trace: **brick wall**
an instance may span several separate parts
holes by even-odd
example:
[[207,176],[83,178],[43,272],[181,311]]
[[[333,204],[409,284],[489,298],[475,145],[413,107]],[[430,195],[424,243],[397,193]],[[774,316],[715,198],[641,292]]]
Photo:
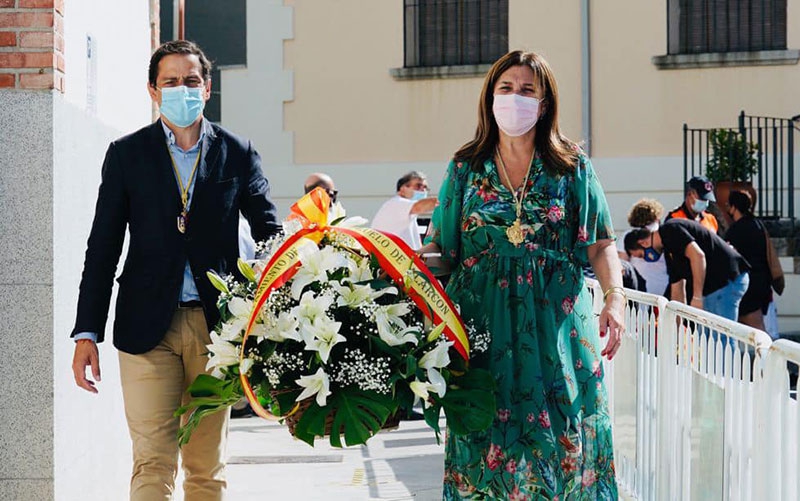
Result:
[[0,88],[35,89],[56,89],[64,93],[64,39],[63,35],[64,21],[64,0],[0,0]]

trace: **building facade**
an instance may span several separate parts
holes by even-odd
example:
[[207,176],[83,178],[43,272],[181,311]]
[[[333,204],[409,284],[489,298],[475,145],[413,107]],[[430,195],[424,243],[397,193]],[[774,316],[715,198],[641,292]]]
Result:
[[[351,213],[371,217],[383,201],[393,194],[395,180],[410,169],[426,172],[437,189],[450,156],[475,133],[479,90],[490,63],[507,50],[519,49],[541,53],[552,66],[559,83],[561,124],[565,133],[589,151],[610,203],[616,229],[625,231],[627,210],[643,195],[659,199],[668,210],[683,200],[684,164],[683,125],[700,128],[735,127],[741,109],[752,115],[790,117],[800,114],[797,90],[800,86],[800,0],[734,0],[714,3],[703,0],[549,2],[542,0],[339,0],[331,3],[308,0],[248,0],[246,7],[247,29],[247,66],[222,71],[221,122],[253,139],[264,159],[265,172],[273,183],[275,198],[283,214],[302,191],[302,181],[309,172],[326,171],[335,178],[341,199]],[[783,330],[800,330],[800,310],[784,295],[779,301]],[[789,193],[799,208],[800,190]]]
[[[349,213],[370,217],[394,191],[396,179],[411,169],[426,172],[437,190],[449,158],[474,134],[481,81],[492,60],[509,49],[535,50],[546,57],[558,77],[563,131],[589,151],[610,203],[616,228],[624,231],[627,208],[641,196],[658,198],[667,208],[681,203],[684,153],[682,127],[735,127],[740,109],[755,115],[790,117],[799,114],[800,0],[666,0],[659,2],[620,0],[557,2],[541,0],[239,0],[215,18],[192,8],[219,8],[220,2],[188,2],[187,36],[213,48],[219,71],[210,116],[255,142],[282,215],[302,192],[302,180],[313,171],[332,174]],[[0,499],[104,499],[127,490],[130,460],[115,351],[109,342],[99,345],[103,380],[98,397],[76,388],[70,368],[73,344],[70,339],[85,244],[93,214],[103,155],[110,140],[148,124],[154,115],[146,90],[147,64],[152,47],[167,36],[159,36],[165,2],[157,0],[0,0],[0,199],[5,217],[0,218],[1,310],[0,344],[8,363],[0,395]],[[800,330],[800,306],[794,300],[800,285],[793,274],[779,303],[782,330]],[[220,34],[205,40],[199,26]],[[797,189],[788,194],[800,206]]]

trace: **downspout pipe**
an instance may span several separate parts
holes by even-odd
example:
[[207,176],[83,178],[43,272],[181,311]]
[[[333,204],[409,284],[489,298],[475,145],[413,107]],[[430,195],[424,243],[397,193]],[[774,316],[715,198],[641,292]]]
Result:
[[591,106],[592,102],[591,95],[591,53],[589,0],[581,0],[581,65],[582,125],[582,133],[584,141],[584,150],[590,157],[592,153],[592,137]]

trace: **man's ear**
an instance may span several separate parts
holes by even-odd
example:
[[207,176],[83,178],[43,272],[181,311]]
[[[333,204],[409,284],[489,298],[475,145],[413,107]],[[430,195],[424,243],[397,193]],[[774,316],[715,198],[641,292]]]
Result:
[[158,95],[157,96],[157,91],[150,82],[147,82],[147,89],[149,96],[150,94],[151,99],[154,103],[159,104]]
[[206,83],[205,87],[204,88],[204,100],[208,101],[211,96],[212,82],[210,78]]

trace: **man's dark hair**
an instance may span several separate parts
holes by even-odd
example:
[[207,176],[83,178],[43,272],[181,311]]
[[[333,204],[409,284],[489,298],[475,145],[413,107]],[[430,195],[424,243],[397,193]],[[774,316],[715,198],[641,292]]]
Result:
[[209,81],[211,76],[212,65],[200,47],[193,42],[185,40],[173,40],[165,43],[158,47],[151,57],[149,65],[149,84],[155,88],[158,74],[158,67],[160,62],[165,56],[174,54],[189,55],[195,55],[199,58],[202,69],[202,77],[205,82]]
[[399,191],[401,187],[402,187],[414,179],[427,180],[426,175],[418,171],[411,171],[400,178],[397,182],[396,187],[396,191]]
[[652,233],[649,229],[642,227],[644,228],[635,228],[628,232],[624,237],[624,247],[627,254],[630,255],[631,251],[638,250],[644,248],[639,243],[639,241],[650,236]]

